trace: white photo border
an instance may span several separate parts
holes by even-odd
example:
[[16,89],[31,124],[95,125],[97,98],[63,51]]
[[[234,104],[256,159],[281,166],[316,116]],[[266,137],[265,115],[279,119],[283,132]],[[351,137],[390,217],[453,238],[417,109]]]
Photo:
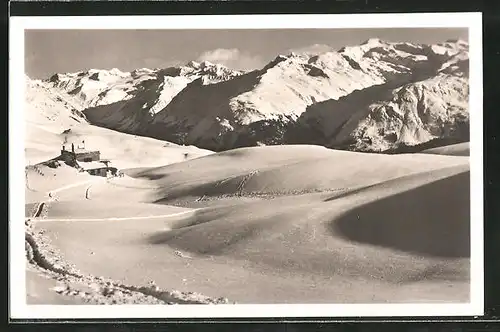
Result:
[[[482,13],[464,13],[360,14],[226,15],[120,16],[10,17],[9,142],[9,241],[10,319],[41,319],[128,318],[132,319],[151,318],[269,318],[362,317],[413,316],[417,317],[442,316],[484,316],[483,215],[483,117],[482,72]],[[470,88],[470,137],[471,205],[471,280],[470,303],[454,304],[315,304],[217,305],[177,305],[173,306],[159,305],[26,305],[26,266],[24,242],[24,172],[22,166],[25,158],[23,146],[25,131],[23,108],[25,83],[24,74],[24,30],[29,29],[125,29],[138,29],[330,29],[363,28],[469,28]]]

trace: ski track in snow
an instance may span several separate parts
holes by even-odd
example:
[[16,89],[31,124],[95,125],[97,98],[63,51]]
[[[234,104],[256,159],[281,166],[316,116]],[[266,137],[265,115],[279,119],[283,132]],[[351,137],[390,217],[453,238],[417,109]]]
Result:
[[192,209],[194,210],[185,211],[177,213],[160,215],[141,216],[129,217],[118,217],[96,218],[54,218],[34,219],[37,223],[40,222],[69,221],[86,222],[88,221],[90,222],[97,221],[117,221],[134,220],[153,219],[173,217],[182,215],[195,212],[198,209]]
[[[51,201],[57,201],[57,197],[53,194],[72,188],[94,182],[97,180],[87,180],[57,188],[48,192],[49,198],[44,202],[37,203],[33,209],[32,217],[25,220],[27,228],[25,235],[26,245],[26,255],[31,268],[48,277],[57,280],[64,285],[51,289],[64,296],[76,297],[87,303],[101,304],[136,303],[161,304],[185,304],[189,303],[204,304],[218,304],[229,303],[229,299],[223,298],[212,299],[197,293],[160,290],[153,282],[148,286],[132,286],[101,277],[83,274],[61,258],[57,251],[49,245],[47,239],[43,237],[43,230],[39,230],[37,234],[33,232],[33,225],[45,222],[100,222],[165,218],[194,214],[198,209],[169,214],[144,216],[126,217],[91,218],[46,218]],[[231,197],[253,196],[251,193],[243,193],[244,186],[257,170],[246,175],[239,184],[237,193]],[[174,250],[173,254],[181,258],[188,259],[193,258],[178,250]],[[91,292],[79,290],[77,285],[85,285],[95,290]],[[350,188],[337,188],[325,191],[346,191]],[[305,193],[295,192],[288,195],[297,195]],[[279,194],[269,194],[272,198]],[[85,188],[86,192],[92,184]],[[256,192],[255,196],[262,196]],[[211,199],[222,198],[217,196]]]
[[[220,304],[229,303],[228,299],[222,297],[214,299],[192,292],[169,291],[163,290],[156,286],[153,281],[147,286],[138,286],[128,285],[101,277],[83,274],[61,258],[54,248],[49,247],[47,239],[43,237],[44,230],[40,230],[36,233],[33,232],[34,223],[53,221],[107,221],[154,218],[163,218],[181,215],[192,211],[156,216],[116,218],[82,219],[40,219],[43,213],[47,214],[49,203],[58,199],[52,194],[86,184],[94,180],[89,180],[76,183],[54,189],[48,192],[49,198],[44,202],[39,202],[34,206],[32,217],[25,220],[26,227],[25,240],[26,256],[31,268],[48,277],[56,280],[64,285],[51,289],[60,295],[76,297],[89,304],[128,304],[132,303],[153,304]],[[177,250],[173,253],[182,258],[192,258]],[[90,292],[79,289],[78,285],[83,285],[94,290]]]

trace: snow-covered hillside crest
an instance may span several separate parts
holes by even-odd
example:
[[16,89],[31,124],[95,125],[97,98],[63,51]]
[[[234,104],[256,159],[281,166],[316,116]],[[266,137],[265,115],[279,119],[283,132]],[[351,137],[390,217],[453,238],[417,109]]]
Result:
[[25,75],[25,117],[27,122],[37,124],[56,124],[62,126],[66,126],[88,122],[85,116],[81,111],[81,105],[72,97],[53,88],[42,80],[34,80]]
[[[90,80],[92,75],[103,76],[98,82],[107,88],[91,98],[92,84],[75,92],[75,85],[63,83],[69,79],[59,78],[52,85],[90,101],[84,112],[92,123],[117,130],[215,150],[221,150],[261,144],[312,143],[333,147],[357,150],[379,151],[393,148],[400,144],[412,145],[443,137],[468,137],[468,43],[460,40],[450,40],[436,45],[423,45],[408,43],[391,43],[376,39],[370,39],[359,45],[347,46],[337,51],[318,54],[297,54],[279,55],[260,70],[245,73],[207,62],[202,63],[190,62],[184,66],[157,70],[145,70],[129,73],[120,72],[75,74]],[[123,87],[125,81],[130,87],[127,92]],[[73,73],[71,82],[78,80]],[[106,99],[107,93],[116,98]]]
[[25,76],[24,103],[21,105],[25,121],[24,125],[25,127],[24,148],[27,164],[34,163],[46,160],[56,155],[60,148],[61,140],[59,135],[65,130],[87,124],[86,118],[80,111],[80,105],[73,100],[70,96],[51,87],[42,81],[38,80],[33,80]]

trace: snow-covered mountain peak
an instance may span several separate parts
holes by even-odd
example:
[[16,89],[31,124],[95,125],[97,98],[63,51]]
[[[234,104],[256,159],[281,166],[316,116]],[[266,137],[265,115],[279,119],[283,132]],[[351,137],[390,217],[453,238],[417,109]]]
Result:
[[464,52],[468,52],[469,48],[469,43],[462,40],[458,39],[456,40],[448,40],[443,43],[437,43],[430,46],[431,51],[437,55],[449,57],[455,56],[459,53]]
[[221,64],[214,64],[205,60],[204,62],[200,63],[200,69],[192,73],[197,78],[201,78],[203,85],[212,84],[228,80],[240,75],[244,73],[243,71],[234,70],[227,67]]
[[116,68],[110,70],[102,69],[91,69],[83,71],[62,73],[57,73],[53,75],[49,78],[43,81],[54,83],[55,84],[73,79],[86,80],[102,81],[111,82],[124,77],[130,76],[130,73],[123,72]]
[[370,38],[362,43],[361,42],[361,46],[372,47],[377,47],[390,45],[390,43],[382,40],[378,38]]
[[185,67],[189,67],[195,69],[200,69],[200,65],[202,65],[198,62],[193,60],[191,61],[189,61],[185,66]]
[[179,68],[189,68],[198,71],[205,71],[210,70],[214,68],[225,68],[230,69],[225,66],[221,64],[215,63],[209,62],[211,61],[205,60],[200,62],[192,60]]
[[[447,134],[467,121],[468,43],[459,39],[431,45],[406,42],[391,42],[372,38],[360,44],[345,47],[337,51],[329,51],[324,46],[311,54],[293,53],[278,55],[260,70],[248,72],[231,69],[221,64],[204,61],[190,61],[184,65],[160,69],[137,69],[128,74],[115,69],[105,71],[95,70],[70,74],[56,74],[48,84],[80,100],[89,121],[114,129],[217,150],[252,144],[268,136],[270,142],[283,142],[282,134],[290,122],[326,136],[312,143],[336,146],[348,139],[354,139],[356,149],[368,149],[391,148],[400,143],[417,143]],[[325,123],[318,128],[308,127],[311,123]]]
[[244,73],[243,71],[235,70],[229,68],[221,64],[215,64],[206,60],[201,62],[193,61],[188,62],[186,65],[179,67],[179,75],[183,76],[192,77],[194,81],[196,79],[205,77],[202,81],[207,83],[211,83],[223,81],[242,74]]
[[264,73],[274,68],[280,68],[284,69],[290,66],[296,67],[298,65],[303,64],[308,62],[311,56],[306,54],[299,54],[292,52],[287,55],[281,54],[278,55],[272,60],[262,69],[260,71]]
[[205,60],[200,63],[199,64],[199,68],[201,69],[205,69],[210,68],[216,66],[216,65],[209,61]]
[[117,68],[112,68],[109,72],[114,75],[121,76],[127,76],[127,73],[124,72]]
[[129,77],[131,73],[124,73],[116,69],[117,70],[106,70],[93,69],[89,70],[87,75],[88,79],[98,81],[111,83],[116,81],[122,78]]
[[154,73],[154,70],[149,68],[138,68],[140,69],[136,69],[131,72],[132,76],[137,77],[143,75],[149,75]]
[[[182,91],[190,83],[197,80],[203,85],[209,85],[228,80],[243,74],[243,72],[230,69],[220,64],[216,64],[206,61],[200,63],[192,61],[184,66],[172,67],[159,69],[141,68],[127,73],[115,68],[109,70],[103,69],[92,69],[74,73],[56,74],[44,81],[48,86],[66,94],[77,103],[79,109],[86,109],[92,118],[101,117],[103,110],[109,109],[105,116],[116,121],[122,121],[125,128],[134,128],[134,123],[140,124],[140,119],[147,119],[164,109],[178,93]],[[122,112],[129,112],[127,116],[137,113],[137,119],[124,119]]]
[[469,45],[470,44],[466,41],[462,39],[458,38],[459,39],[449,39],[445,41],[445,43],[461,45],[460,46],[468,47]]
[[278,55],[263,68],[269,68],[273,67],[278,64],[282,62],[287,60],[289,57],[285,55],[281,54]]
[[412,56],[422,55],[423,46],[410,43],[389,42],[381,40],[377,38],[372,38],[359,45],[342,47],[338,52],[343,55],[355,60],[360,60],[363,58],[374,58],[375,60],[379,60],[380,56],[386,56],[398,58],[402,58]]

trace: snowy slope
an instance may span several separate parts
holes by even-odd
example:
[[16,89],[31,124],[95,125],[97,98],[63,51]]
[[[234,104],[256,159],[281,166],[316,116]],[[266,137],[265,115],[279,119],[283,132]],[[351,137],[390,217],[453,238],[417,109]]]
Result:
[[26,76],[25,79],[26,84],[25,99],[28,110],[26,120],[31,123],[49,123],[67,125],[78,123],[87,122],[84,114],[80,112],[81,108],[77,101],[69,97],[65,94],[61,93],[39,80],[32,80]]
[[[439,137],[454,135],[464,136],[468,121],[468,44],[460,39],[433,45],[420,45],[409,43],[391,43],[376,39],[370,39],[360,45],[347,46],[335,52],[327,52],[315,55],[299,54],[280,55],[260,70],[244,73],[233,71],[220,65],[191,62],[182,67],[159,70],[143,70],[137,73],[122,73],[116,70],[101,74],[100,85],[108,87],[98,93],[94,83],[88,84],[98,71],[85,73],[86,84],[76,93],[86,104],[85,114],[92,123],[121,131],[217,150],[262,144],[309,143],[360,150],[379,150],[389,149],[399,144],[417,144]],[[52,84],[75,95],[73,82],[66,89],[60,82]]]
[[150,138],[138,137],[94,126],[88,123],[86,118],[78,109],[79,105],[71,95],[62,94],[45,82],[33,80],[26,78],[25,102],[23,115],[25,120],[25,155],[27,164],[34,164],[46,161],[58,156],[63,144],[80,144],[83,139],[87,147],[91,149],[100,150],[103,158],[110,159],[118,168],[135,167],[169,164],[213,153],[211,151],[199,149],[191,146],[182,146],[167,142]]
[[26,76],[25,95],[25,101],[23,113],[25,121],[25,150],[27,159],[26,163],[34,163],[51,158],[59,149],[60,140],[58,134],[68,128],[71,128],[81,123],[87,123],[85,116],[80,112],[78,103],[40,81],[30,79]]

